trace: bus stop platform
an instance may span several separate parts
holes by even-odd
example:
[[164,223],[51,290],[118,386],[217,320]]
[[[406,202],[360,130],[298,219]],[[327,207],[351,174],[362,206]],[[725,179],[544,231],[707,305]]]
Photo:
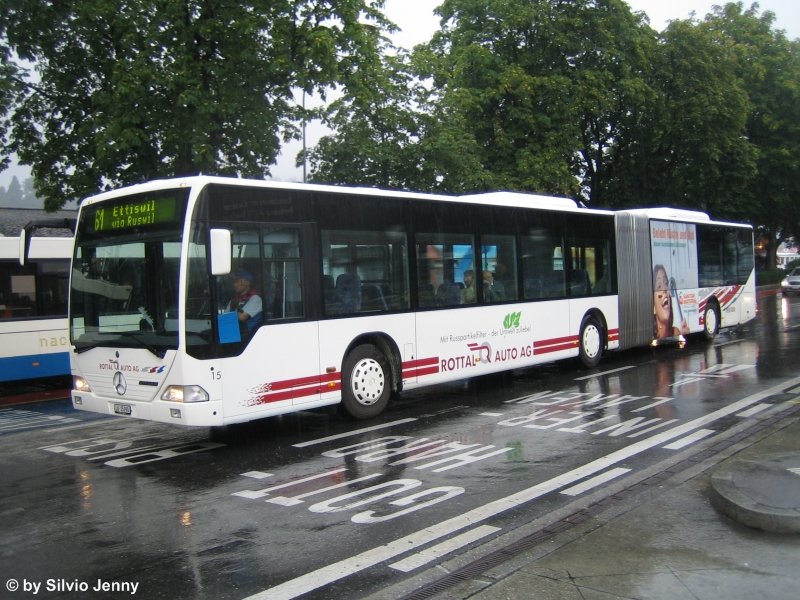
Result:
[[738,432],[732,432],[728,445],[684,452],[680,461],[662,473],[648,474],[645,487],[633,493],[621,487],[605,491],[605,498],[585,498],[583,508],[574,502],[557,521],[530,524],[533,529],[483,552],[481,557],[475,549],[470,557],[455,558],[439,566],[439,574],[406,595],[407,600],[436,599],[511,600],[537,598],[552,600],[602,600],[623,599],[688,600],[734,599],[785,600],[798,598],[800,577],[800,404]]

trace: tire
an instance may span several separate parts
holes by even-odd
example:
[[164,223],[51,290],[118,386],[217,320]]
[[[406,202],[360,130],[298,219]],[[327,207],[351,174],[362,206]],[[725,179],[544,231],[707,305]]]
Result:
[[703,334],[706,340],[710,342],[714,340],[719,331],[720,325],[720,314],[718,305],[714,302],[708,302],[704,312],[704,325]]
[[345,415],[358,420],[373,418],[383,412],[387,405],[392,393],[392,378],[390,365],[384,354],[371,344],[364,344],[355,348],[345,359],[342,371],[342,395],[341,410]]
[[583,365],[589,368],[593,368],[597,366],[602,358],[604,346],[603,339],[603,329],[596,317],[592,316],[587,316],[583,321],[580,329],[579,340],[579,357]]

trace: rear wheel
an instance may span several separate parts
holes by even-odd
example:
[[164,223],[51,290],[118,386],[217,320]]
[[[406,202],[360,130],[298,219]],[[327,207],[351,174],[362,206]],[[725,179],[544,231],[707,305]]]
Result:
[[596,317],[592,316],[588,316],[584,320],[581,326],[579,338],[579,356],[582,363],[587,367],[593,368],[598,365],[602,357],[604,345],[603,342],[603,329]]
[[392,392],[392,379],[390,365],[384,354],[371,344],[364,344],[355,348],[345,359],[342,372],[342,400],[341,409],[346,415],[356,419],[368,419],[379,415],[386,407]]
[[708,302],[704,312],[704,336],[707,341],[713,341],[719,331],[720,323],[720,315],[718,305],[714,302]]

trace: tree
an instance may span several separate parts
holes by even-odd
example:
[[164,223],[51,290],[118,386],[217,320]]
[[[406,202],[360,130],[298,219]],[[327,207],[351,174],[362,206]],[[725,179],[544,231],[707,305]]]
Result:
[[4,74],[17,88],[12,104],[10,141],[2,150],[16,152],[22,164],[31,165],[36,189],[50,209],[99,190],[154,178],[204,172],[259,177],[268,174],[284,138],[298,137],[293,89],[323,94],[338,82],[346,82],[351,70],[376,56],[375,38],[363,35],[363,22],[389,27],[379,9],[383,1],[345,0],[333,3],[322,0],[246,0],[238,3],[219,0],[63,0],[0,0],[0,49],[7,57],[13,53],[33,65],[38,77]]
[[426,47],[418,49],[420,76],[430,78],[436,104],[446,109],[439,112],[451,132],[465,124],[464,135],[454,136],[469,143],[469,154],[477,154],[483,172],[476,180],[484,189],[501,188],[576,195],[583,191],[589,200],[599,201],[599,183],[607,158],[608,147],[614,142],[616,125],[630,103],[647,92],[644,78],[651,33],[640,17],[632,14],[626,4],[618,0],[445,0],[439,9],[444,27]]
[[615,146],[612,151],[612,166],[604,183],[608,188],[606,195],[612,207],[668,205],[709,211],[719,218],[742,218],[749,198],[741,192],[755,172],[755,151],[746,136],[746,123],[750,106],[747,91],[737,73],[738,62],[727,46],[719,44],[705,27],[688,20],[672,22],[659,37],[648,77],[648,84],[653,93],[645,103],[631,107],[619,128]]
[[21,205],[23,198],[23,191],[18,178],[14,176],[9,184],[8,188],[5,193],[5,202],[8,207],[18,207]]
[[414,161],[409,159],[413,152],[412,147],[419,134],[417,120],[412,106],[417,86],[409,74],[404,53],[386,54],[386,50],[394,50],[375,28],[365,28],[365,34],[374,36],[384,53],[371,62],[364,62],[359,69],[349,76],[347,89],[324,110],[322,121],[332,130],[330,134],[322,137],[316,147],[308,152],[313,181],[390,188],[415,187]]
[[737,58],[737,73],[749,97],[749,103],[745,135],[757,151],[756,173],[745,182],[740,192],[749,200],[741,214],[754,224],[768,241],[767,264],[771,267],[776,264],[777,245],[788,236],[800,233],[800,146],[800,47],[797,42],[788,41],[783,32],[774,29],[774,14],[768,11],[758,15],[758,3],[745,10],[740,1],[716,8],[704,23],[719,45],[729,49]]

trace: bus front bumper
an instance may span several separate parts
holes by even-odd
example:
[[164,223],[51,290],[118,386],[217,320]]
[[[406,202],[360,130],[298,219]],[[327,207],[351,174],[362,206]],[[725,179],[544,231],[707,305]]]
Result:
[[180,425],[203,427],[223,425],[222,401],[214,401],[191,403],[170,402],[159,400],[149,402],[102,398],[91,393],[71,391],[72,402],[74,409],[122,417],[133,418]]

